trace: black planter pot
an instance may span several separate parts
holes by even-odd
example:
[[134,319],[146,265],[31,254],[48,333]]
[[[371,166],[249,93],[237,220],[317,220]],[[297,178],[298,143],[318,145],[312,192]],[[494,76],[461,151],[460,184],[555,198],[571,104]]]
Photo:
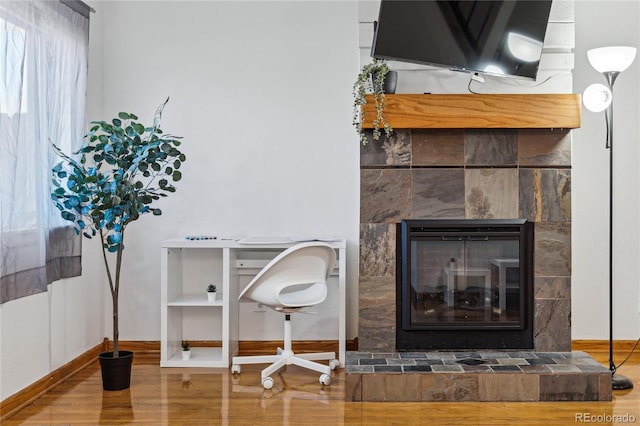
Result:
[[[396,89],[398,75],[397,71],[390,71],[386,74],[383,86],[383,92],[386,94],[394,94]],[[377,77],[376,76],[377,73],[372,73],[372,80],[375,81]]]
[[126,389],[130,388],[131,368],[134,353],[131,351],[126,351],[120,350],[118,359],[113,357],[113,352],[104,352],[99,354],[99,358],[102,374],[103,390],[112,391]]

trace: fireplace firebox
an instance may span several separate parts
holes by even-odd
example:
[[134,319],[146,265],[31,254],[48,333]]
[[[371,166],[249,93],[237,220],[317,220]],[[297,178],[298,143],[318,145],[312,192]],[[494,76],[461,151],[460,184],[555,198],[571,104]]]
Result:
[[404,350],[533,349],[533,224],[523,219],[501,220],[442,220],[406,219],[399,224],[398,241],[397,308],[396,349]]

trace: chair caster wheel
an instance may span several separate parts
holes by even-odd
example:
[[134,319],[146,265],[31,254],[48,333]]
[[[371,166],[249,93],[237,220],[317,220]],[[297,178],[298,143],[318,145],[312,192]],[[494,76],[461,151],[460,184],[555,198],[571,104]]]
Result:
[[319,379],[319,381],[322,385],[329,386],[331,382],[331,378],[330,376],[326,374],[322,374]]
[[334,370],[340,366],[340,361],[336,359],[329,361],[329,366],[331,370]]
[[265,389],[267,390],[272,388],[274,384],[274,382],[272,378],[271,377],[267,377],[262,380],[262,384],[264,388]]
[[240,374],[241,370],[241,369],[240,365],[232,365],[231,370],[232,374]]

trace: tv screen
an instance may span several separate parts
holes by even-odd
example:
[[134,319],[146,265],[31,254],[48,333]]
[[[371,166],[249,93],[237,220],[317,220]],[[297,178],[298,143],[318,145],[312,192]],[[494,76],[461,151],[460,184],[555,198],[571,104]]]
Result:
[[455,70],[490,74],[515,76],[532,79],[536,79],[552,1],[540,0],[474,1],[382,0],[375,28],[372,57],[445,67]]

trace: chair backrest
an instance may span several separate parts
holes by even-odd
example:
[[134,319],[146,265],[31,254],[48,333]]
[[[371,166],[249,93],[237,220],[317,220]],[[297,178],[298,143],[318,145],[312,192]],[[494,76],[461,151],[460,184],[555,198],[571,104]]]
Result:
[[268,263],[243,290],[239,296],[240,300],[248,300],[260,303],[273,309],[300,308],[311,306],[321,303],[326,298],[327,292],[326,280],[334,267],[336,259],[335,249],[323,242],[304,242],[291,247],[281,253]]

